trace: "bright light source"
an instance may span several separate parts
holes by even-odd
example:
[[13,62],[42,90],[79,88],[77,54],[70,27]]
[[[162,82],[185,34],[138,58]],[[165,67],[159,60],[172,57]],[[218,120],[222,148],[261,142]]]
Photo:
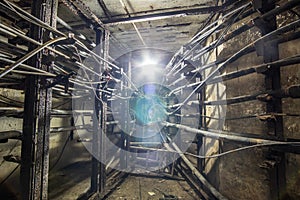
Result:
[[141,62],[140,66],[145,66],[154,65],[158,64],[158,61],[156,59],[152,59],[149,57],[145,57],[143,61]]

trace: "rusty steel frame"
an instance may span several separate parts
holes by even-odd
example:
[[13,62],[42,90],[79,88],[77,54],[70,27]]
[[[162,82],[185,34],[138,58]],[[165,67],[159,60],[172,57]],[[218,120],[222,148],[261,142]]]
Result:
[[[47,82],[46,77],[28,76],[26,83],[25,105],[23,127],[21,175],[23,199],[47,199],[48,172],[49,162],[49,143],[52,88],[44,89]],[[266,90],[272,94],[276,91],[282,91],[280,81],[280,67],[292,64],[299,63],[299,57],[295,57],[290,60],[279,60],[278,49],[278,38],[273,35],[267,39],[272,39],[272,42],[267,43],[262,47],[263,51],[257,51],[263,55],[265,64],[225,75],[217,76],[207,84],[218,83],[218,78],[224,78],[228,80],[256,72],[259,69],[265,69],[266,66],[270,67],[262,72],[265,76]],[[285,193],[285,156],[283,152],[274,151],[274,147],[270,152],[271,156],[279,158],[279,161],[270,174],[271,180],[271,190],[278,191],[272,195],[272,199],[277,199]],[[262,138],[251,138],[244,136],[230,136],[223,132],[221,136],[209,131],[202,131],[200,128],[205,125],[201,119],[199,129],[194,129],[180,125],[166,123],[166,126],[181,128],[199,135],[197,143],[198,151],[202,144],[201,139],[202,135],[214,138],[230,139],[237,142],[246,143],[259,143],[264,141]],[[57,0],[38,0],[33,6],[33,14],[55,28],[57,6]],[[105,166],[93,157],[92,164],[91,187],[91,192],[105,194],[106,178],[106,173]],[[101,104],[102,110],[97,114],[99,121],[96,125],[96,132],[95,137],[97,142],[94,147],[99,153],[100,157],[105,156],[105,144],[103,143],[106,132],[106,102]],[[273,5],[266,5],[272,9],[266,8],[262,8],[263,16],[260,20],[269,20],[271,27],[263,23],[260,28],[264,35],[276,30],[276,14],[284,10],[283,7],[277,8]],[[283,120],[281,116],[278,116],[275,121],[268,122],[269,131],[273,133],[274,140],[284,140],[283,127]],[[46,58],[45,52],[41,52],[29,62],[41,70],[52,72],[50,60]],[[97,39],[97,45],[105,41],[103,46],[104,52],[103,58],[108,60],[108,41],[109,33],[105,30],[96,29]],[[281,100],[282,96],[274,96],[275,100],[267,102],[267,113],[282,113],[282,104]],[[47,39],[41,27],[34,26],[31,30],[32,38],[39,42]],[[89,19],[91,24],[97,24],[97,27],[104,27],[103,23],[88,11],[81,13],[85,20]],[[227,99],[227,103],[235,103],[249,100],[256,99],[257,95],[243,96],[239,98]],[[234,32],[225,37],[224,42],[246,30],[238,29],[242,32]],[[203,104],[199,104],[200,110],[205,111],[205,105],[220,102],[205,102],[200,98]],[[294,5],[297,1],[293,0],[286,4],[290,6]],[[246,24],[246,29],[253,27],[255,24]],[[198,169],[200,172],[202,167],[198,160]],[[76,0],[75,2],[82,6],[82,1]],[[212,50],[209,45],[208,49],[204,47],[203,51]],[[182,157],[186,164],[190,165],[188,160]],[[261,44],[257,44],[251,49],[258,48]],[[273,53],[266,49],[275,49]],[[195,171],[194,166],[191,165],[192,170]],[[271,140],[264,139],[266,143]],[[104,67],[108,63],[102,63]],[[285,9],[290,7],[284,6]],[[201,89],[205,90],[205,86]]]
[[[286,163],[285,153],[272,150],[270,150],[269,155],[270,159],[276,159],[275,166],[271,168],[269,172],[270,180],[270,189],[271,199],[281,199],[286,193],[286,170],[285,161]],[[258,44],[257,51],[258,54],[262,54],[264,63],[273,62],[279,60],[279,55],[278,42],[275,40],[267,43]],[[265,78],[265,84],[266,90],[281,90],[281,75],[280,68],[271,68],[264,72]],[[275,120],[268,120],[267,124],[269,135],[273,135],[274,138],[284,140],[283,125],[283,116],[277,116]],[[257,22],[258,27],[261,31],[262,35],[265,35],[277,29],[277,22],[276,15]],[[282,98],[273,98],[272,101],[267,101],[266,106],[266,113],[282,113]],[[266,2],[259,0],[255,1],[259,3],[258,9],[263,13],[272,11],[276,6],[275,0],[270,1]]]
[[[25,101],[24,110],[23,129],[22,148],[21,155],[22,159],[21,164],[21,173],[22,195],[23,199],[48,199],[48,182],[49,160],[49,147],[50,125],[50,114],[52,103],[52,89],[43,87],[48,83],[45,77],[39,77],[32,75],[26,79]],[[32,14],[46,23],[55,28],[58,2],[57,0],[37,0],[32,6]],[[30,63],[37,68],[47,71],[51,71],[52,64],[47,57],[48,56],[46,52],[40,52],[30,60]],[[32,26],[30,33],[33,39],[41,42],[49,37],[47,34],[48,32],[43,31],[41,27],[36,26]],[[35,49],[34,44],[29,49]]]

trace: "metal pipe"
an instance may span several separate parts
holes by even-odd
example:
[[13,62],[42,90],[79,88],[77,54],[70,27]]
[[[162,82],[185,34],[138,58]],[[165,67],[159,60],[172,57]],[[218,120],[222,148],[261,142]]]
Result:
[[4,140],[8,139],[17,138],[21,136],[23,134],[19,131],[2,131],[4,132],[0,132],[0,140]]
[[217,83],[223,81],[232,80],[232,79],[247,75],[257,72],[258,73],[262,73],[265,71],[271,70],[272,68],[283,67],[295,64],[299,64],[300,62],[300,55],[296,55],[288,58],[286,58],[272,62],[259,65],[245,69],[234,72],[228,73],[223,75],[217,76],[209,82],[207,83],[208,85],[211,84]]
[[220,140],[227,140],[245,143],[256,144],[265,144],[277,142],[279,141],[256,138],[247,137],[230,134],[226,132],[215,132],[202,130],[200,129],[192,128],[188,126],[166,122],[164,122],[161,124],[167,127],[175,127],[179,129],[184,130],[188,132],[202,135],[206,137],[212,138]]
[[87,129],[92,128],[92,126],[86,125],[79,125],[77,126],[61,127],[52,127],[50,130],[51,133],[54,133],[63,132],[77,130],[83,130]]

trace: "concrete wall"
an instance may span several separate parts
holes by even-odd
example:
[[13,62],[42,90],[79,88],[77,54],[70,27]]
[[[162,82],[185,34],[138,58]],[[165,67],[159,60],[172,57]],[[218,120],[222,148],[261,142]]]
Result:
[[[272,163],[266,158],[268,153],[268,148],[254,148],[230,154],[219,158],[213,166],[207,166],[205,171],[209,179],[220,191],[225,196],[233,200],[247,199],[260,200],[271,199],[271,194],[278,191],[270,191],[270,180],[273,178],[268,174],[272,168]],[[254,117],[236,120],[230,120],[230,118],[245,116],[255,116],[266,112],[266,103],[257,101],[248,101],[227,106],[226,121],[223,130],[241,133],[250,133],[265,136],[269,135],[266,122]],[[225,82],[226,92],[226,97],[230,98],[245,95],[250,95],[258,92],[265,91],[264,75],[255,73]],[[286,153],[286,166],[287,192],[290,199],[300,199],[300,170],[300,155],[292,154]],[[248,44],[256,40],[260,35],[259,29],[254,28],[223,44],[223,49],[218,56],[223,57],[233,54]],[[229,65],[226,69],[226,73],[238,70],[243,69],[263,63],[263,59],[254,52],[243,56],[238,60]],[[283,88],[295,84],[299,84],[300,72],[299,65],[294,65],[281,68],[281,80]],[[299,117],[291,117],[287,116],[282,118],[284,119],[284,133],[285,137],[299,139]],[[288,57],[299,53],[300,40],[293,41],[284,43],[279,45],[280,58]],[[283,113],[299,114],[300,102],[298,99],[285,98],[283,101]],[[219,152],[224,152],[241,147],[244,145],[241,145],[229,142],[220,142],[222,143],[211,148],[215,151],[219,145]],[[286,15],[278,17],[278,24],[282,26],[290,21],[291,15]],[[240,24],[233,26],[232,29],[237,28]]]
[[[63,132],[51,133],[50,144],[50,177],[52,177],[51,174],[73,163],[78,162],[84,161],[90,159],[90,155],[86,150],[81,143],[77,142],[78,137],[75,130],[73,140],[69,138],[70,131]],[[5,161],[2,157],[8,155],[21,156],[21,140],[15,140],[11,139],[6,143],[0,143],[0,182],[4,181],[4,179],[10,175],[8,179],[0,185],[0,197],[4,199],[20,199],[20,176],[19,178],[20,170],[20,166],[11,176],[10,174],[19,164]],[[0,118],[0,131],[18,130],[22,130],[22,118],[19,118],[2,116]],[[10,98],[18,101],[23,102],[23,96],[22,91],[13,90],[9,89],[0,89],[0,93],[2,96]],[[63,127],[70,126],[71,117],[60,118],[62,117],[53,117],[51,120],[51,127]],[[55,100],[53,106],[54,108],[61,109],[68,109],[71,105],[67,105],[56,107],[63,102]],[[64,144],[66,146],[63,151]],[[64,151],[61,157],[60,154]],[[59,162],[56,161],[59,159]]]

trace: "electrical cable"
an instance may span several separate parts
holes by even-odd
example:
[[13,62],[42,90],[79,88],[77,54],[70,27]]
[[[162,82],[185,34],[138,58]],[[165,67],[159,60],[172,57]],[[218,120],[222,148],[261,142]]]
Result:
[[[6,4],[8,4],[12,10],[13,11],[19,15],[22,18],[34,24],[42,27],[59,35],[61,35],[65,37],[67,37],[65,34],[50,26],[34,16],[28,13],[12,3],[6,0],[4,0]],[[87,55],[92,55],[93,58],[97,58],[104,62],[105,62],[111,66],[112,66],[117,69],[121,69],[118,66],[112,63],[101,57],[94,52],[88,49],[81,41],[74,37],[73,39],[76,41],[75,43],[82,47],[84,49],[90,54]],[[30,39],[32,40],[31,37]],[[37,42],[36,40],[35,42]]]
[[23,105],[23,102],[19,101],[16,100],[5,96],[1,94],[0,95],[0,99],[1,97],[6,99],[10,101],[12,101],[19,105]]
[[[38,69],[34,67],[24,64],[20,64],[20,66],[19,64],[20,68],[28,69],[29,70],[33,70],[28,72],[39,72],[44,74],[42,75],[52,76],[52,77],[56,76],[55,74],[45,71],[41,69]],[[13,64],[16,62],[2,57],[0,57],[0,61],[6,62],[12,64]],[[27,72],[29,71],[24,71]]]
[[[22,34],[14,29],[11,28],[6,26],[5,25],[0,23],[0,27],[5,29],[9,31],[10,32],[14,33],[15,35],[27,41],[36,45],[41,45],[43,44],[27,36]],[[62,56],[67,59],[71,59],[70,57],[50,47],[47,47],[47,49],[48,49],[61,56]],[[1,6],[1,2],[0,4]]]
[[[103,105],[104,105],[102,99],[98,97],[96,90],[93,85],[93,84],[90,83],[90,87],[92,90],[96,99],[100,101],[102,104]],[[76,52],[80,62],[80,64],[84,65],[83,64],[83,63],[77,48],[75,45],[74,48]],[[86,68],[83,68],[84,73],[87,79],[90,80],[91,80],[88,75],[87,70],[86,72]],[[107,91],[105,90],[101,90],[101,92]],[[102,77],[102,75],[99,75],[99,77]],[[95,73],[98,75],[98,73],[94,72]],[[89,67],[88,69],[90,70]],[[98,87],[97,89],[99,90]],[[91,71],[93,71],[92,69]]]
[[[25,11],[24,11],[17,6],[7,1],[4,1],[8,4],[12,11],[16,12],[19,16],[28,21],[35,24],[54,32],[58,34],[66,36],[63,33],[55,29],[37,18],[33,16]],[[82,42],[75,38],[74,39],[78,45],[85,49],[88,53],[91,53],[88,55],[92,55],[93,58],[97,61],[99,61],[95,58],[97,58],[113,67],[117,69],[121,69],[118,66],[106,60],[98,55],[94,52],[88,49]],[[81,67],[84,67],[82,63],[81,61]],[[128,78],[125,73],[125,78],[128,79]],[[89,70],[89,68],[85,68],[88,70]],[[93,73],[94,73],[94,71],[90,71]],[[131,81],[130,79],[129,81]]]
[[[226,14],[220,18],[204,28],[204,29],[199,32],[191,39],[189,43],[193,43],[197,42],[198,39],[195,39],[198,37],[204,34],[202,33],[204,32],[211,29],[211,27],[218,23],[219,22],[225,21],[224,20],[224,19],[240,10],[241,9],[242,9],[252,4],[250,1],[249,3],[241,6],[242,7],[237,8],[230,12]],[[218,27],[221,24],[223,23],[219,23]]]
[[[86,83],[90,84],[89,90],[90,89],[92,89],[95,96],[98,101],[102,102],[102,99],[99,98],[97,94],[96,96],[96,91],[104,92],[119,98],[122,99],[129,99],[132,97],[124,97],[111,93],[106,90],[100,89],[95,89],[92,84],[93,84],[93,82],[89,77],[87,72],[86,69],[91,72],[95,74],[99,77],[103,77],[104,76],[97,73],[85,66],[84,65],[82,60],[79,54],[79,52],[76,46],[73,46],[77,55],[79,59],[80,65],[85,67],[82,68],[86,78],[88,79],[88,82]],[[132,90],[136,92],[136,91],[140,92],[136,87],[135,85],[130,79],[125,72],[121,72],[124,77],[128,80],[133,87],[135,87],[135,89],[129,88]],[[105,83],[108,84],[108,83],[109,82]],[[105,82],[104,80],[103,82]]]
[[292,22],[289,24],[279,28],[265,35],[246,46],[237,52],[229,58],[223,63],[219,66],[211,73],[194,89],[185,99],[182,103],[179,104],[182,104],[178,107],[171,113],[169,114],[173,114],[179,110],[182,106],[186,104],[196,91],[197,91],[204,88],[203,87],[207,82],[211,80],[225,68],[227,64],[228,64],[236,60],[240,57],[251,48],[256,44],[256,43],[271,37],[275,35],[275,34],[279,34],[292,29],[296,29],[295,28],[300,26],[300,20],[295,20],[297,21]]
[[22,18],[36,25],[41,26],[41,27],[46,29],[52,32],[64,37],[67,37],[67,35],[50,26],[46,23],[32,15],[20,8],[14,4],[6,0],[3,1],[11,8],[12,12],[13,11],[17,14]]
[[[27,75],[35,75],[42,76],[51,77],[55,77],[55,75],[51,74],[51,75],[44,73],[37,72],[31,71],[29,71],[19,70],[14,69],[9,72],[13,73],[18,74],[26,76]],[[3,71],[7,68],[0,68],[0,71]]]
[[[223,37],[236,21],[240,15],[244,12],[247,7],[245,7],[237,14],[239,15],[235,16],[229,24],[229,25],[226,26],[225,29],[219,37],[218,39],[207,56],[207,61],[211,55],[212,54],[214,49],[218,46],[220,42],[223,38]],[[201,84],[202,82],[203,81],[196,83],[198,82],[189,84],[188,85],[189,81],[185,84],[185,85],[180,87],[173,90],[172,90],[168,96],[170,96],[175,92],[178,90],[181,90],[183,88],[192,87],[198,84]],[[192,80],[196,77],[199,72],[197,72],[189,79]],[[179,73],[182,69],[180,67],[180,69],[173,73],[175,75]],[[194,46],[190,52],[199,44],[202,42],[199,42],[198,44]],[[183,57],[179,62],[179,63],[183,61],[184,59]],[[172,70],[168,73],[170,74],[172,71]],[[168,76],[168,75],[169,74],[165,75]]]
[[[216,27],[209,29],[210,27],[214,25],[221,20],[223,20],[227,17],[234,14],[235,13],[241,9],[244,9],[250,5],[251,5],[251,1],[250,3],[244,5],[236,9],[231,12],[228,13],[222,17],[222,18],[215,21],[211,24],[205,28],[201,31],[196,34],[190,41],[189,43],[193,43],[197,42],[197,44],[190,50],[186,53],[185,54],[181,59],[182,62],[187,56],[191,52],[200,44],[216,30],[223,25],[223,23],[219,23]],[[167,76],[169,75],[177,68],[178,64],[174,66],[173,67],[167,75]],[[172,63],[171,61],[170,64],[167,65],[166,68],[170,68],[170,66]],[[201,37],[196,39],[195,38],[199,36]],[[201,40],[200,42],[198,41]],[[203,35],[203,31],[204,33]]]
[[[59,162],[62,157],[63,154],[67,145],[70,140],[70,139],[72,136],[72,131],[67,138],[59,155],[57,159],[53,165],[49,168],[49,171],[52,171],[54,168]],[[79,117],[77,116],[75,120],[74,119],[74,123],[75,125]]]
[[[77,43],[78,44],[82,47],[87,51],[97,58],[98,58],[102,61],[115,68],[118,70],[120,70],[120,66],[119,68],[118,66],[114,64],[109,61],[105,60],[105,59],[98,55],[94,52],[88,49],[84,44],[79,41],[80,40],[75,39]],[[121,71],[122,76],[123,74],[124,76],[130,83],[135,89],[135,91],[139,92],[139,91],[135,85],[130,79],[127,75],[126,73],[122,72]]]
[[231,150],[221,153],[210,155],[202,156],[187,152],[181,152],[173,150],[173,151],[165,149],[152,148],[148,147],[132,147],[130,148],[139,149],[148,150],[160,152],[165,152],[172,153],[183,154],[198,158],[202,159],[213,158],[218,158],[223,156],[241,151],[247,150],[252,148],[261,147],[275,146],[284,145],[284,146],[289,145],[296,146],[300,146],[300,142],[282,142],[278,141],[276,142],[270,142],[268,143],[258,144],[242,147]]
[[59,37],[48,41],[35,49],[24,56],[17,61],[13,64],[0,73],[0,78],[1,78],[10,72],[24,62],[48,46],[60,41],[65,40],[68,38],[66,37]]
[[[207,56],[207,60],[210,57],[213,52],[213,51],[219,44],[223,38],[224,36],[236,21],[243,12],[244,14],[244,12],[247,7],[244,7],[235,17],[233,16],[234,17],[230,23],[229,21],[229,25],[226,26],[222,33],[219,37],[215,44],[213,46],[210,52]],[[180,70],[181,72],[181,69],[178,70],[178,71],[173,74],[175,74],[179,73]],[[192,77],[196,76],[197,72],[196,74]],[[200,44],[199,42],[196,46],[199,44]],[[251,5],[250,2],[249,5]]]

